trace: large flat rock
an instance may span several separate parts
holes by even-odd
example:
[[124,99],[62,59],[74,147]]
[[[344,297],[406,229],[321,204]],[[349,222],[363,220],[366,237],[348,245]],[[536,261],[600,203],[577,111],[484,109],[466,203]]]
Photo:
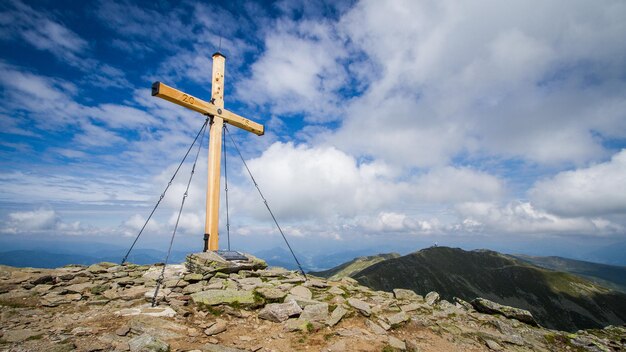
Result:
[[191,295],[191,300],[196,304],[212,306],[224,304],[233,304],[237,303],[246,306],[251,306],[256,305],[256,303],[253,290],[239,290],[227,289],[225,290],[210,290],[198,292]]

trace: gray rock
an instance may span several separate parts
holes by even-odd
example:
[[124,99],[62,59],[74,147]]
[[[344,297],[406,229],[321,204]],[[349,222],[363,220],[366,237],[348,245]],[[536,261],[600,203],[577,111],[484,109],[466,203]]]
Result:
[[327,292],[334,295],[344,295],[345,293],[345,291],[338,287],[334,286],[327,291]]
[[267,270],[260,271],[260,276],[263,277],[269,278],[284,277],[288,276],[291,272],[283,268],[277,267],[273,267],[266,269]]
[[345,284],[352,285],[357,285],[358,283],[358,281],[352,278],[348,277],[344,277],[339,281]]
[[401,351],[405,351],[406,349],[406,343],[403,341],[395,337],[391,336],[389,336],[388,341],[389,345],[393,348],[398,349]]
[[301,315],[302,310],[295,301],[289,301],[289,302],[280,304],[276,303],[268,304],[259,312],[258,316],[259,318],[275,322],[281,322],[286,321],[289,317]]
[[475,298],[471,303],[472,305],[477,311],[488,314],[500,314],[508,318],[512,318],[528,324],[534,326],[538,326],[538,324],[532,315],[528,310],[502,305],[486,299],[482,298]]
[[399,325],[410,320],[410,318],[405,312],[401,312],[387,317],[387,321],[392,327],[398,325]]
[[329,318],[328,309],[328,303],[319,303],[321,304],[310,305],[306,306],[300,315],[300,319],[304,319],[313,322],[325,322]]
[[413,340],[405,340],[407,351],[412,352],[419,352],[420,350],[419,345]]
[[335,308],[331,314],[330,318],[327,320],[326,324],[331,327],[337,324],[345,315],[348,311],[342,306],[340,305]]
[[87,271],[93,274],[100,274],[105,273],[107,272],[106,268],[98,264],[93,264],[86,269]]
[[496,351],[501,351],[504,349],[498,343],[492,340],[488,339],[484,341],[486,342],[485,343],[489,349]]
[[45,284],[39,284],[41,285],[37,285],[31,289],[33,291],[40,294],[44,294],[51,290],[53,287],[53,285]]
[[[157,301],[161,301],[171,294],[172,290],[168,288],[160,288],[157,294]],[[144,300],[147,302],[152,302],[154,298],[156,290],[156,287],[150,289],[146,292],[144,294]]]
[[326,288],[330,286],[325,282],[317,279],[316,279],[309,279],[305,284],[308,286],[318,288]]
[[277,301],[282,299],[288,294],[280,289],[274,288],[263,287],[261,288],[256,289],[257,294],[258,293],[264,298],[269,301]]
[[128,342],[131,352],[169,352],[169,345],[166,343],[148,334],[143,334],[132,339]]
[[173,317],[176,315],[176,311],[170,307],[153,307],[149,304],[143,306],[123,309],[115,312],[114,314],[120,316],[128,316],[143,315],[155,317]]
[[213,306],[223,304],[233,304],[236,302],[241,305],[248,306],[253,306],[256,304],[254,294],[252,290],[237,290],[227,289],[225,290],[211,290],[198,292],[191,295],[191,300],[197,304]]
[[369,304],[361,300],[354,298],[349,298],[347,302],[348,302],[348,304],[354,308],[360,313],[368,318],[371,314],[371,308]]
[[244,278],[237,280],[239,284],[243,287],[247,287],[254,288],[259,287],[263,285],[263,281],[260,278],[256,277],[246,277],[248,278]]
[[160,339],[164,340],[177,339],[187,335],[187,328],[186,326],[164,318],[141,315],[137,315],[132,317],[128,323],[131,329],[132,334],[140,335],[146,333]]
[[[202,283],[192,283],[194,284],[187,285],[187,286],[183,288],[183,292],[187,294],[191,294],[194,293],[199,292],[206,288]],[[220,283],[220,287],[221,289],[221,285]]]
[[324,351],[331,352],[344,352],[349,351],[347,347],[346,342],[345,340],[339,340],[339,341],[328,344],[324,350]]
[[306,320],[302,319],[288,319],[284,324],[284,330],[289,332],[298,331],[307,332],[310,325],[310,322]]
[[190,282],[190,283],[194,283],[202,280],[203,279],[203,275],[202,274],[194,273],[190,273],[184,276],[184,280]]
[[65,290],[71,293],[81,293],[81,294],[87,291],[92,290],[90,289],[96,285],[89,283],[81,283],[79,284],[75,284],[67,286],[64,287]]
[[425,300],[428,305],[432,306],[436,304],[440,300],[440,296],[437,292],[433,291],[431,291],[425,296]]
[[230,347],[218,344],[207,344],[203,346],[202,352],[248,352],[248,350],[238,349],[239,348]]
[[206,335],[211,336],[221,333],[227,330],[227,326],[226,323],[220,320],[216,322],[203,331]]
[[315,300],[303,298],[289,294],[284,298],[285,303],[286,302],[290,301],[294,301],[302,308],[303,308],[309,305],[312,305],[321,303],[323,303]]
[[116,335],[121,336],[126,336],[130,331],[130,327],[125,325],[119,328],[115,331]]
[[400,309],[405,312],[410,312],[418,310],[423,310],[428,311],[432,310],[432,307],[427,305],[428,304],[420,303],[411,303],[409,304],[400,306]]
[[366,327],[373,333],[377,335],[385,335],[387,334],[386,330],[381,327],[377,324],[373,322],[369,319],[367,319],[366,322]]
[[68,304],[74,301],[78,301],[83,297],[79,294],[73,294],[59,295],[55,293],[51,293],[45,296],[44,296],[41,302],[43,306],[50,307],[55,307],[64,304]]
[[419,300],[420,302],[424,298],[420,295],[411,290],[405,289],[394,289],[393,292],[395,298],[399,300]]
[[383,329],[387,331],[391,329],[391,326],[383,320],[382,319],[378,319],[377,321],[378,325],[380,325]]
[[292,295],[309,300],[312,299],[312,292],[307,288],[303,286],[295,286],[295,287],[291,289],[289,293]]
[[[185,266],[178,264],[170,264],[165,267],[164,275],[163,279],[165,281],[183,279],[185,272]],[[142,277],[147,280],[157,280],[160,276],[163,270],[163,265],[152,265],[148,270],[143,273]]]
[[145,293],[149,290],[147,287],[143,286],[135,286],[124,290],[119,293],[121,299],[129,301],[143,298]]
[[34,330],[28,329],[19,329],[15,330],[4,331],[2,338],[2,340],[12,343],[21,342],[26,340],[35,336],[41,335],[42,333]]

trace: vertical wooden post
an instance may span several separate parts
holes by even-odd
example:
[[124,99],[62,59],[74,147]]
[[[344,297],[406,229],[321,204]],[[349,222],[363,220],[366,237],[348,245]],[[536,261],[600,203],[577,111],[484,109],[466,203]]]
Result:
[[[220,174],[222,138],[224,119],[218,116],[214,116],[211,121],[209,134],[208,169],[206,208],[206,215],[204,245],[204,251],[213,251],[218,250],[218,243],[219,239],[218,230],[220,191]],[[219,112],[224,108],[224,80],[225,58],[221,53],[217,52],[212,56],[213,60],[212,79],[212,99]]]

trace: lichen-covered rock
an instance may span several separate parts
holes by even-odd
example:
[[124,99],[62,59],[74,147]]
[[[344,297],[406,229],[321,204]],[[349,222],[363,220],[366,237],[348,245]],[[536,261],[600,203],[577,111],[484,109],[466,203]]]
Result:
[[453,297],[454,302],[459,306],[463,308],[468,311],[472,311],[473,310],[473,306],[468,302],[458,297]]
[[405,289],[399,289],[399,288],[393,290],[394,297],[399,300],[417,300],[422,301],[423,297],[420,295],[411,290]]
[[303,319],[288,319],[284,324],[284,330],[289,332],[296,331],[300,331],[304,332],[308,331],[309,327],[311,326],[311,322],[308,321]]
[[491,314],[500,314],[508,318],[512,318],[528,324],[534,326],[538,326],[538,324],[532,315],[528,310],[502,305],[486,299],[482,298],[477,298],[471,301],[472,306],[478,311],[482,313]]
[[254,292],[251,290],[235,290],[229,289],[227,290],[211,290],[203,291],[191,294],[191,300],[195,303],[199,305],[213,306],[223,304],[238,304],[246,306],[253,306],[257,304],[255,300]]
[[[202,291],[203,290],[206,288],[208,288],[201,283],[199,282],[197,283],[191,284],[184,287],[183,289],[183,293],[190,294],[191,294]],[[220,287],[221,289],[221,285],[220,283]]]
[[190,283],[194,283],[202,280],[203,279],[203,275],[198,273],[190,273],[184,276],[184,280],[190,282]]
[[269,301],[277,301],[282,299],[286,297],[287,293],[279,289],[275,288],[262,287],[257,289],[256,288],[256,292],[262,296],[264,298]]
[[431,291],[424,298],[427,304],[432,306],[436,304],[440,300],[440,296],[437,292],[433,291]]

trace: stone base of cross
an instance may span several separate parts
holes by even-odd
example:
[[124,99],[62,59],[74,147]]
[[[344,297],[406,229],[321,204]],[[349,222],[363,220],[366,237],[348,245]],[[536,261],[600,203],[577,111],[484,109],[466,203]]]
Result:
[[207,194],[206,201],[206,215],[204,241],[204,251],[217,251],[219,247],[219,238],[218,229],[219,219],[221,156],[223,125],[227,123],[258,135],[263,135],[265,130],[263,125],[240,116],[224,109],[224,85],[225,57],[220,52],[213,54],[212,85],[212,91],[211,100],[208,102],[168,86],[160,82],[152,83],[152,95],[182,106],[210,117],[208,160]]

